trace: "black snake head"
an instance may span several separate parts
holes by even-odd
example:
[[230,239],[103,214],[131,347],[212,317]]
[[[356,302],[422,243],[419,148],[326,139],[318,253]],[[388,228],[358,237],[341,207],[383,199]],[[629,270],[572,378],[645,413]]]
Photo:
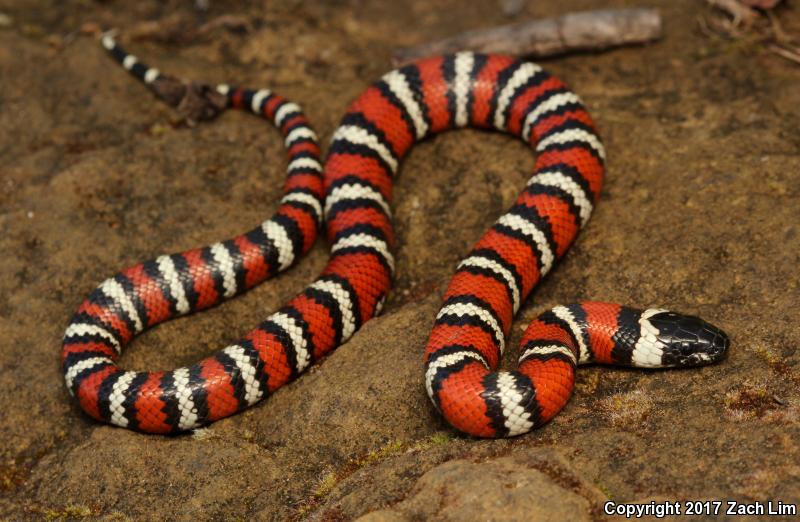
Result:
[[675,366],[679,367],[704,365],[713,363],[722,359],[727,351],[730,341],[728,335],[719,328],[697,317],[670,312],[662,312],[649,317],[649,322],[658,330],[657,339],[663,346],[662,365],[667,366]]

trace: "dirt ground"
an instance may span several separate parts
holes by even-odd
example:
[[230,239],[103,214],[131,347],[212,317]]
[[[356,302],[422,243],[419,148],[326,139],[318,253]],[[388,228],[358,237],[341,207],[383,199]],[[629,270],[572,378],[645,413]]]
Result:
[[[589,299],[617,301],[640,307],[657,305],[702,316],[726,329],[733,341],[728,358],[717,366],[685,371],[638,371],[591,367],[581,369],[574,398],[550,425],[528,435],[501,441],[470,440],[449,428],[433,410],[424,392],[421,356],[442,290],[460,257],[513,199],[533,165],[530,150],[505,136],[469,131],[445,134],[418,146],[402,168],[394,203],[398,235],[398,281],[384,313],[319,365],[254,408],[191,434],[174,437],[148,436],[97,424],[82,414],[68,397],[59,368],[60,339],[73,309],[102,279],[135,262],[230,237],[270,216],[279,195],[286,163],[278,133],[254,117],[233,112],[191,129],[172,125],[176,115],[110,60],[95,39],[77,31],[85,22],[127,30],[170,17],[188,21],[190,29],[204,22],[189,0],[121,2],[0,0],[0,139],[0,427],[0,519],[211,520],[462,520],[602,520],[604,500],[645,502],[681,499],[800,502],[800,331],[797,327],[800,197],[800,67],[748,43],[707,37],[698,29],[697,16],[708,11],[700,0],[647,2],[661,7],[666,38],[653,45],[548,59],[545,66],[581,94],[600,128],[608,153],[607,185],[591,221],[567,256],[522,309],[514,329],[514,348],[526,321],[555,304]],[[242,15],[252,26],[249,31],[217,30],[165,41],[154,36],[126,42],[138,56],[178,76],[273,89],[302,104],[326,143],[347,103],[388,68],[392,48],[510,20],[494,2],[438,1],[212,2],[206,20],[224,14]],[[121,361],[128,369],[168,369],[190,364],[246,331],[311,281],[327,260],[327,246],[320,240],[310,256],[289,272],[218,308],[160,326],[136,340]],[[518,19],[554,15],[580,9],[630,6],[626,1],[566,0],[526,3]],[[778,12],[786,30],[800,35],[800,6],[793,0]]]

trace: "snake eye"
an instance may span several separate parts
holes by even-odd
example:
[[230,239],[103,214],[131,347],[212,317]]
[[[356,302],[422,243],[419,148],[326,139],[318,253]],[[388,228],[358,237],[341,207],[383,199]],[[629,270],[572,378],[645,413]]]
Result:
[[728,335],[719,328],[697,317],[670,312],[663,312],[650,317],[649,322],[659,330],[658,340],[665,345],[663,360],[664,366],[693,366],[709,364],[718,361],[725,355],[730,343]]

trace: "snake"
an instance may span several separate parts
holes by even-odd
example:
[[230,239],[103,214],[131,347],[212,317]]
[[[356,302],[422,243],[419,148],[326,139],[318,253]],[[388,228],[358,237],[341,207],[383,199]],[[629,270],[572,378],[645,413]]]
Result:
[[[66,388],[87,415],[102,422],[147,433],[175,433],[195,429],[246,409],[265,398],[351,338],[366,322],[382,312],[395,272],[395,239],[391,205],[393,182],[402,160],[416,143],[447,130],[467,127],[508,133],[528,144],[535,154],[534,173],[511,206],[490,227],[461,261],[447,286],[424,352],[424,386],[435,409],[455,428],[473,437],[507,437],[523,434],[548,422],[565,406],[573,392],[577,365],[597,363],[646,368],[703,366],[721,360],[729,349],[729,337],[719,328],[699,318],[656,308],[640,310],[613,303],[587,302],[558,306],[539,315],[523,332],[517,370],[498,370],[514,317],[538,283],[565,254],[597,204],[604,178],[606,153],[594,123],[579,97],[538,65],[512,56],[464,51],[417,60],[383,75],[352,102],[331,138],[323,166],[318,138],[299,106],[267,89],[251,90],[222,84],[210,89],[224,100],[225,107],[247,111],[271,121],[283,135],[289,160],[282,198],[273,216],[246,233],[212,245],[157,257],[123,270],[102,282],[79,306],[65,331],[61,359]],[[126,371],[116,363],[124,347],[138,334],[166,320],[208,308],[244,292],[297,262],[312,246],[323,226],[330,248],[329,261],[316,280],[241,338],[193,365],[169,371]],[[126,70],[152,88],[169,78],[127,52],[108,34],[101,43]]]

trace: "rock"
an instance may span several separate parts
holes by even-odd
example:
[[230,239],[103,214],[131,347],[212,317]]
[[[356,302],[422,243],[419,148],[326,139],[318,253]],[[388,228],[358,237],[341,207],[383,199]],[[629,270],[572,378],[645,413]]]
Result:
[[362,522],[390,522],[410,520],[490,520],[506,521],[555,520],[592,521],[600,510],[605,496],[576,472],[567,461],[551,450],[529,450],[509,456],[478,462],[457,459],[446,462],[425,473],[415,484],[407,499],[387,509],[373,512],[358,519]]

